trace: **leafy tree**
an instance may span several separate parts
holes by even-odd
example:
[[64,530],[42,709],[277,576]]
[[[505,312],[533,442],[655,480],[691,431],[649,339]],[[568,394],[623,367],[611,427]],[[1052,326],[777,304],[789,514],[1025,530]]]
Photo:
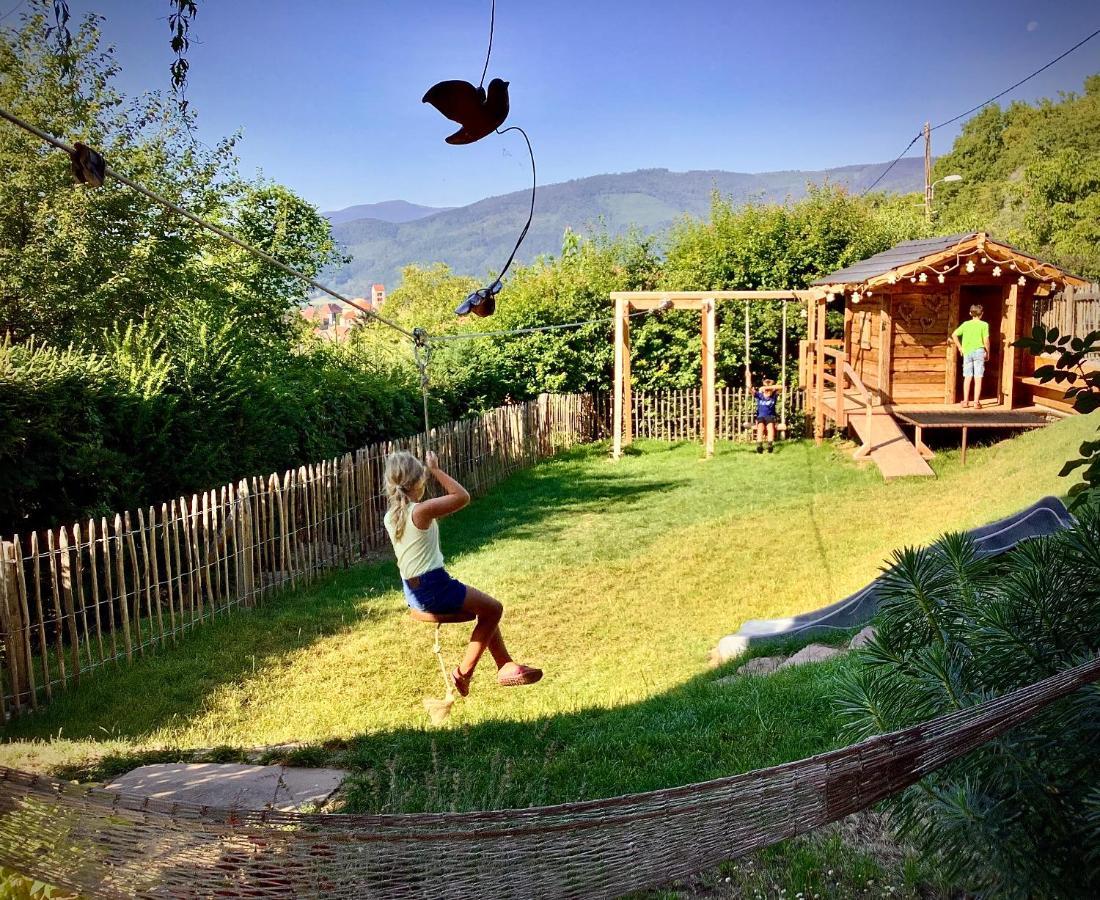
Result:
[[1083,94],[1066,93],[1057,101],[1043,100],[1034,105],[1017,101],[1004,110],[993,104],[967,121],[949,153],[935,161],[934,178],[954,173],[963,175],[963,181],[937,196],[938,231],[985,230],[1087,277],[1100,277],[1100,74],[1086,78]]

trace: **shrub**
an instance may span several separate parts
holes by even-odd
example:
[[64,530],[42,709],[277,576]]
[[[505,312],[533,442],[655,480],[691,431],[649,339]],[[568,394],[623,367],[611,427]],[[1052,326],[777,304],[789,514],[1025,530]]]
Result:
[[[1029,541],[1000,559],[982,559],[965,535],[947,535],[931,548],[900,550],[885,578],[885,597],[877,622],[877,637],[861,653],[862,665],[847,676],[839,702],[854,739],[903,728],[1032,683],[1090,658],[1100,646],[1100,511],[1084,508],[1075,528],[1053,537]],[[901,835],[915,842],[950,880],[970,891],[1019,897],[1100,896],[1100,872],[1094,858],[1100,813],[1100,690],[1095,685],[1049,707],[1027,723],[931,775],[888,802]]]

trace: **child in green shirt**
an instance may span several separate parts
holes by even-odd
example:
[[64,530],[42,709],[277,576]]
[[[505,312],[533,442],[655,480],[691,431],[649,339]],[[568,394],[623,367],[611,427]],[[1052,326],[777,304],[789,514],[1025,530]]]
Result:
[[969,308],[971,319],[958,327],[952,334],[953,341],[963,358],[963,371],[964,379],[962,407],[966,408],[972,405],[969,399],[971,386],[973,383],[973,406],[980,409],[981,383],[984,374],[985,362],[989,354],[989,324],[982,320],[983,309],[981,305],[975,304]]

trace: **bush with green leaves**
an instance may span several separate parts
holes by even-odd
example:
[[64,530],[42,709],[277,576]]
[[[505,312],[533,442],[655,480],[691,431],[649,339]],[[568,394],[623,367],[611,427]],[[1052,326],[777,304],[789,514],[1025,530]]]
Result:
[[[1066,398],[1071,400],[1077,413],[1088,414],[1100,409],[1100,369],[1093,360],[1100,352],[1100,331],[1094,331],[1082,337],[1062,333],[1056,328],[1048,330],[1036,325],[1031,335],[1017,340],[1013,345],[1026,350],[1036,357],[1050,358],[1055,361],[1037,367],[1034,374],[1043,383],[1066,384]],[[1068,493],[1073,498],[1071,507],[1075,508],[1095,497],[1100,488],[1100,439],[1081,443],[1079,458],[1068,460],[1060,474],[1064,477],[1082,468],[1082,480],[1071,487]]]
[[[898,551],[884,577],[883,598],[873,641],[859,652],[861,664],[844,677],[839,701],[852,740],[901,729],[1023,687],[1094,657],[1100,649],[1100,509],[1083,507],[1075,527],[1051,537],[1027,541],[1000,558],[981,557],[969,536],[948,534],[931,547]],[[886,802],[900,834],[935,862],[950,884],[985,895],[1038,898],[1100,896],[1100,752],[1100,687],[1093,685],[1055,703],[1020,726],[945,767]]]

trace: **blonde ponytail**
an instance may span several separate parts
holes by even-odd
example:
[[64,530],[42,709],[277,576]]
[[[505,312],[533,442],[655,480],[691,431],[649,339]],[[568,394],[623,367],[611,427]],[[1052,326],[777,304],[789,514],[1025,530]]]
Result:
[[412,454],[406,451],[399,451],[386,457],[384,472],[384,483],[395,539],[399,542],[403,537],[408,519],[408,510],[413,501],[412,497],[425,478],[425,470],[423,464]]

